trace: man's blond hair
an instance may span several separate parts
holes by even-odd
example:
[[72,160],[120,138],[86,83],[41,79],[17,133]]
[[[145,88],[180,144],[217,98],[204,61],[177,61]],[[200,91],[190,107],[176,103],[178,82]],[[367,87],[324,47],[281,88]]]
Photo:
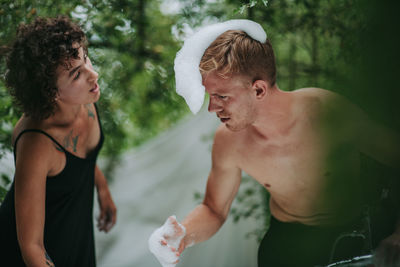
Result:
[[272,47],[268,39],[265,43],[261,43],[253,39],[243,31],[235,30],[229,30],[220,35],[206,50],[201,60],[199,67],[200,71],[203,76],[213,71],[216,71],[218,75],[223,76],[238,75],[242,75],[249,78],[253,82],[257,80],[266,80],[272,87],[276,81],[276,72],[275,59]]

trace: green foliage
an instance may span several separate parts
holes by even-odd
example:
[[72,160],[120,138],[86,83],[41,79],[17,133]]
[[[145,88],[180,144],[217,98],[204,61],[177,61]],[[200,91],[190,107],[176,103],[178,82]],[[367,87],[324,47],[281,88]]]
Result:
[[11,150],[11,144],[10,137],[12,132],[13,126],[17,122],[17,118],[16,111],[12,105],[12,99],[6,91],[4,86],[0,86],[0,108],[0,116],[2,119],[0,122],[0,160],[2,157],[6,150],[7,151]]
[[7,191],[6,189],[1,186],[0,187],[0,205],[6,195]]
[[238,10],[239,13],[242,14],[246,12],[249,9],[254,7],[258,4],[263,4],[265,6],[269,5],[267,0],[257,1],[259,0],[249,0],[248,3],[242,4]]
[[171,28],[175,21],[175,17],[163,15],[160,10],[160,2],[156,0],[149,1],[139,0],[114,1],[110,0],[100,1],[19,1],[3,1],[0,10],[0,50],[1,59],[0,64],[1,77],[0,84],[0,112],[2,120],[0,126],[0,152],[11,151],[11,137],[12,129],[21,113],[13,108],[11,98],[8,94],[4,84],[5,62],[5,56],[7,52],[7,45],[13,40],[17,26],[21,23],[28,23],[38,16],[55,16],[61,14],[69,16],[82,25],[88,37],[89,43],[89,54],[99,74],[99,82],[102,95],[99,102],[100,112],[106,137],[106,141],[102,153],[110,159],[105,172],[110,178],[114,167],[122,151],[138,145],[170,126],[188,111],[182,98],[175,94],[173,64],[173,60],[179,47],[177,42],[171,34]]
[[262,239],[269,226],[270,213],[269,208],[269,195],[268,191],[251,177],[247,175],[244,175],[240,186],[241,188],[231,208],[230,214],[233,218],[234,222],[251,218],[257,221],[259,227],[252,231],[253,232],[246,233],[247,238],[252,236],[256,238],[259,243]]
[[[386,5],[370,0],[331,0],[327,1],[311,0],[249,0],[245,1],[231,0],[208,1],[204,0],[178,0],[182,8],[174,14],[165,14],[160,11],[161,0],[102,0],[82,1],[40,0],[32,1],[24,0],[8,1],[2,0],[0,6],[0,154],[11,149],[11,132],[20,114],[13,106],[4,84],[6,46],[13,38],[17,25],[22,22],[28,23],[37,16],[54,16],[60,13],[73,17],[83,25],[90,42],[89,54],[100,75],[101,98],[99,104],[106,140],[102,154],[108,156],[109,162],[106,172],[109,178],[122,151],[142,143],[168,127],[188,112],[183,100],[174,93],[174,82],[173,61],[182,41],[174,39],[170,28],[176,28],[178,37],[184,34],[184,24],[197,29],[201,24],[236,18],[249,18],[261,23],[274,47],[278,70],[278,83],[281,89],[286,90],[314,86],[336,91],[348,97],[378,119],[399,129],[400,120],[397,119],[399,94],[393,74],[398,68],[393,56],[397,50],[397,40],[390,41],[397,36],[395,27],[398,23],[396,8],[392,7],[393,1]],[[265,214],[265,206],[252,202],[253,196],[259,195],[260,191],[251,186],[239,198],[232,211],[235,220]],[[244,181],[243,186],[251,185]]]
[[[1,175],[0,188],[0,203],[1,203],[6,195],[7,191],[6,188],[10,185],[11,181],[10,176],[9,178],[6,174],[2,173]],[[3,187],[4,185],[5,187]]]

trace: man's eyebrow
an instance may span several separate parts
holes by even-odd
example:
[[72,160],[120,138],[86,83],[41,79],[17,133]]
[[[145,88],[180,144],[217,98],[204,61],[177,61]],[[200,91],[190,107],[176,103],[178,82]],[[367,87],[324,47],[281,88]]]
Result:
[[80,65],[76,67],[69,72],[69,77],[70,77],[82,66]]

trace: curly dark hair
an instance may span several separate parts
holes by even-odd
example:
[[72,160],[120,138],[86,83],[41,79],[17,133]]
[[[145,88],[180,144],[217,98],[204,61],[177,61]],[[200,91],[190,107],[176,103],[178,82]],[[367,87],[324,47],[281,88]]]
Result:
[[56,84],[57,78],[56,71],[59,65],[63,65],[68,69],[69,59],[78,59],[80,46],[87,52],[87,40],[85,35],[80,27],[65,16],[59,16],[55,18],[47,18],[37,17],[32,23],[19,25],[15,39],[10,48],[10,51],[7,57],[7,69],[5,77],[6,84],[16,104],[26,115],[38,120],[42,120],[47,118],[53,114],[56,106],[56,97],[58,90]]

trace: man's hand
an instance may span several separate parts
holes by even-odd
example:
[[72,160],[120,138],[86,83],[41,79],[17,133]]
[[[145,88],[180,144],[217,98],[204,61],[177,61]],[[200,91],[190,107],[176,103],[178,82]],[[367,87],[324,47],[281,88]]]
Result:
[[159,261],[163,267],[174,267],[179,261],[179,257],[183,249],[182,240],[186,233],[186,228],[177,221],[175,216],[171,216],[165,221],[164,225],[154,231],[150,237],[148,242],[149,246],[149,250],[154,254]]
[[106,188],[102,187],[104,188],[98,189],[98,199],[100,211],[100,214],[98,218],[98,222],[97,226],[99,230],[99,231],[103,231],[107,233],[115,224],[116,222],[116,212],[117,210],[107,186]]
[[393,234],[381,241],[381,242],[375,252],[374,262],[376,267],[395,267],[400,266],[400,232],[398,229],[397,231],[393,233]]

